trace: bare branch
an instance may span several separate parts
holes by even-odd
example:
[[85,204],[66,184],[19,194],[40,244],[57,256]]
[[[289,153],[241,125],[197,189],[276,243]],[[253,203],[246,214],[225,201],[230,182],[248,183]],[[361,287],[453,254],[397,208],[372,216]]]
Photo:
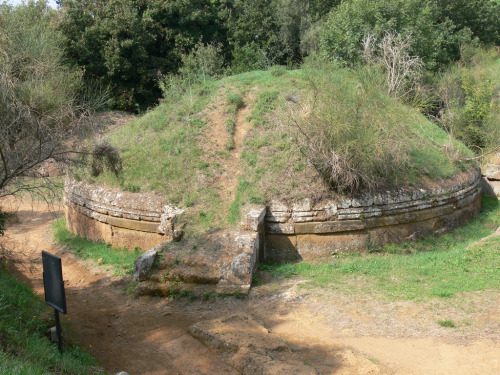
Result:
[[381,41],[376,45],[375,37],[371,34],[367,34],[363,39],[363,55],[366,61],[375,63],[383,67],[386,72],[386,80],[388,95],[395,98],[400,99],[405,97],[415,90],[420,80],[421,73],[423,68],[423,63],[420,57],[416,56],[411,56],[409,52],[411,48],[411,34],[404,37],[400,34],[395,34],[391,32],[387,32]]

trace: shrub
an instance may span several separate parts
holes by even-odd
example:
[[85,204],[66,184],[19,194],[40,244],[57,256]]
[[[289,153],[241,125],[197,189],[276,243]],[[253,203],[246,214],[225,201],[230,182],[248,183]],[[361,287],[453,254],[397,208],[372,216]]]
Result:
[[228,92],[227,98],[228,102],[234,106],[236,110],[237,109],[241,108],[244,106],[244,102],[243,97],[239,92],[230,92],[229,94]]
[[475,83],[470,75],[464,75],[462,79],[462,87],[465,93],[464,118],[461,122],[462,128],[460,130],[459,136],[465,140],[469,147],[476,147],[482,149],[486,148],[486,139],[487,135],[483,133],[486,120],[490,114],[493,107],[492,99],[495,84],[488,80]]
[[185,78],[190,78],[195,81],[204,82],[210,79],[222,76],[224,71],[224,59],[222,53],[222,46],[219,44],[204,44],[200,42],[195,46],[191,52],[187,54],[183,54],[181,58],[182,62],[182,66],[179,70],[180,75]]
[[352,192],[364,187],[371,189],[376,187],[382,178],[389,178],[404,168],[408,158],[401,142],[402,137],[391,138],[392,129],[385,124],[383,113],[388,104],[380,95],[377,87],[368,82],[356,84],[351,73],[346,70],[336,70],[325,69],[312,71],[308,78],[314,93],[301,107],[299,112],[292,115],[295,133],[302,152],[331,187],[341,192]]
[[452,67],[442,75],[438,82],[438,95],[442,102],[442,108],[439,118],[440,123],[448,132],[452,133],[478,154],[490,151],[497,147],[500,136],[500,104],[494,94],[498,88],[498,53],[493,50],[480,50],[468,47],[463,48],[464,57],[459,64]]
[[237,74],[250,71],[257,70],[265,70],[269,63],[265,53],[256,43],[252,41],[251,43],[248,43],[240,47],[236,47],[233,53],[234,58],[233,59],[231,70],[233,74]]
[[448,328],[455,328],[456,326],[456,325],[453,320],[449,319],[446,319],[442,320],[438,320],[438,324],[443,327]]
[[178,74],[168,74],[162,77],[158,82],[160,88],[165,99],[179,99],[185,93],[191,90],[195,87],[200,87],[208,83],[213,79],[222,76],[224,72],[224,60],[221,51],[221,46],[217,44],[209,44],[205,45],[200,42],[195,46],[191,52],[181,56],[182,64]]
[[[446,157],[447,136],[414,111],[384,94],[384,73],[375,66],[361,67],[355,70],[340,69],[326,65],[317,65],[312,68],[307,66],[303,69],[312,90],[310,95],[301,100],[301,105],[290,105],[292,112],[289,121],[300,151],[315,168],[328,185],[339,192],[353,193],[365,189],[372,190],[384,185],[406,184],[425,174],[432,178],[449,177],[453,172],[453,162]],[[459,152],[465,151],[458,146]]]
[[411,34],[413,42],[409,54],[421,57],[427,69],[435,71],[440,67],[459,57],[459,46],[465,42],[472,39],[470,29],[465,28],[457,30],[454,24],[440,13],[440,9],[436,3],[430,1],[412,0],[353,0],[343,2],[330,13],[321,37],[321,47],[322,53],[332,59],[350,65],[355,64],[361,60],[363,38],[370,33],[374,36],[376,40],[381,40],[386,32],[399,33],[405,38]]
[[269,68],[270,75],[277,77],[286,74],[286,66],[279,65],[275,65]]
[[122,162],[121,158],[117,149],[112,146],[106,142],[102,142],[102,143],[95,145],[92,153],[91,168],[91,175],[95,177],[99,176],[103,171],[108,170],[112,172],[116,177],[121,173],[122,169]]

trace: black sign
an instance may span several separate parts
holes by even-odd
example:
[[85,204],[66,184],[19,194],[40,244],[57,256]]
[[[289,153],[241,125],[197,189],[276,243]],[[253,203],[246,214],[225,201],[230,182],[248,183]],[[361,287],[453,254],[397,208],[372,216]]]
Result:
[[42,250],[43,274],[43,278],[45,293],[45,302],[56,310],[64,314],[67,312],[66,306],[66,302],[62,272],[61,258]]

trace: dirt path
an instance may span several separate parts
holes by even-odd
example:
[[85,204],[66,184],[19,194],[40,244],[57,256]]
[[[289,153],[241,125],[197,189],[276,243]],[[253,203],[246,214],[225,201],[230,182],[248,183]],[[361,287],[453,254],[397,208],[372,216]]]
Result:
[[61,318],[73,341],[80,343],[110,372],[127,371],[133,375],[200,374],[235,374],[234,370],[220,360],[203,345],[187,333],[187,328],[198,319],[190,311],[178,311],[163,300],[135,300],[127,299],[123,292],[124,283],[109,276],[98,273],[89,266],[52,246],[49,230],[49,222],[63,213],[59,210],[48,212],[44,204],[37,203],[32,207],[30,202],[24,202],[19,205],[17,214],[19,222],[8,228],[6,245],[13,253],[15,260],[14,267],[32,287],[39,296],[43,297],[43,289],[41,263],[41,251],[45,250],[62,257],[68,313]]
[[[224,207],[228,208],[234,200],[236,195],[238,180],[242,172],[240,162],[244,139],[250,127],[247,118],[251,112],[251,104],[253,100],[253,96],[250,92],[245,99],[245,106],[236,110],[234,117],[229,113],[223,103],[219,103],[214,109],[206,115],[210,125],[207,136],[209,142],[204,146],[208,159],[217,159],[217,153],[228,151],[229,155],[224,161],[220,175],[215,185],[219,190],[219,194]],[[234,135],[229,134],[227,127],[227,121],[233,121],[234,125]],[[232,146],[229,151],[227,145],[232,142]]]
[[[409,302],[386,302],[373,298],[354,298],[331,291],[310,291],[300,288],[301,279],[275,281],[262,274],[261,286],[253,288],[248,299],[218,298],[214,301],[195,301],[154,298],[130,299],[123,291],[126,284],[123,280],[111,277],[89,263],[85,263],[51,246],[50,221],[61,214],[60,210],[49,212],[44,204],[25,201],[18,208],[19,222],[10,224],[4,239],[18,261],[12,265],[39,295],[43,295],[41,276],[41,250],[47,250],[62,257],[69,313],[64,318],[65,326],[72,338],[88,349],[109,372],[128,371],[131,375],[198,374],[236,374],[235,370],[226,364],[221,354],[215,354],[187,333],[187,329],[193,322],[221,317],[240,312],[249,314],[291,346],[305,364],[311,364],[319,374],[354,375],[369,374],[434,375],[495,375],[500,373],[500,297],[498,292],[485,292],[463,297],[468,306],[459,305],[455,307]],[[451,316],[464,322],[459,330],[440,327],[436,322],[441,315]],[[10,209],[2,202],[4,209]]]

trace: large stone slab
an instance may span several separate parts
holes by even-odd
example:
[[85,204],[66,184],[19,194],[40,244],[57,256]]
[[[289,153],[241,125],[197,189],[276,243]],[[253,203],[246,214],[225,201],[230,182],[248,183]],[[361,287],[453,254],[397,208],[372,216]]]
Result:
[[138,281],[144,281],[148,279],[153,266],[155,260],[159,251],[160,251],[160,247],[155,247],[138,256],[138,259],[134,263],[134,279]]
[[189,328],[189,332],[210,348],[216,351],[228,353],[228,362],[243,374],[248,375],[287,375],[291,374],[304,375],[315,375],[316,371],[311,366],[304,364],[287,344],[279,337],[257,322],[249,315],[238,314],[223,318],[195,323]]
[[247,294],[251,288],[253,274],[256,269],[262,244],[260,233],[252,232],[226,232],[208,234],[178,243],[167,243],[163,245],[159,261],[159,266],[152,271],[150,280],[140,283],[136,289],[136,294],[162,295],[166,296],[179,293],[184,290],[200,294],[210,292],[226,294]]

